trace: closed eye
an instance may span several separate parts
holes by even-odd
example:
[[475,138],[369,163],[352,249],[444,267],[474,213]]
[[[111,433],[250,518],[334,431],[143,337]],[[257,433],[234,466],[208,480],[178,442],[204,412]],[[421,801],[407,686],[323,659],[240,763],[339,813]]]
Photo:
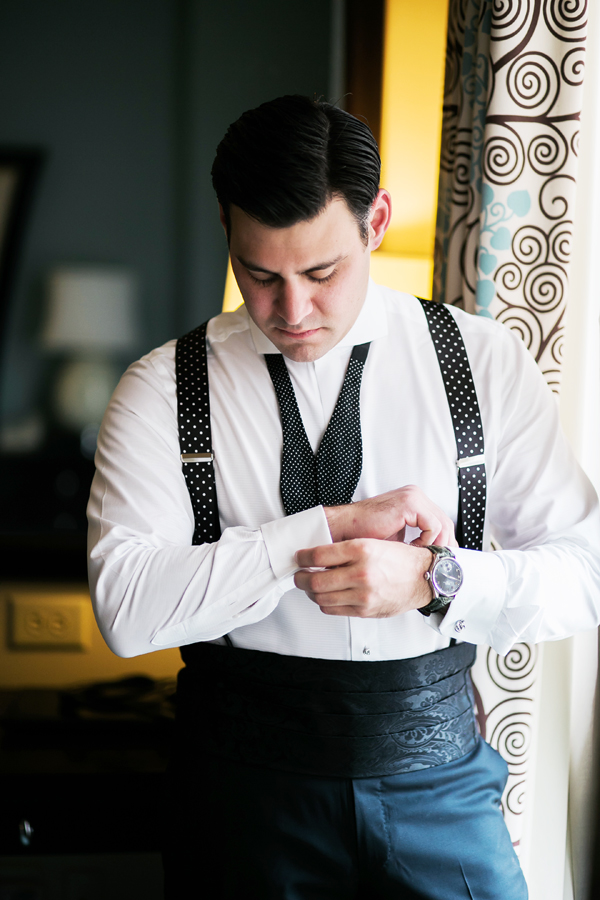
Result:
[[253,275],[251,271],[248,271],[249,276],[254,283],[258,285],[267,286],[273,284],[278,276],[273,276],[266,278],[258,278]]
[[308,275],[309,280],[316,283],[323,284],[331,281],[336,273],[335,268],[331,273],[324,277],[319,278],[313,275]]
[[[320,277],[307,273],[306,276],[310,282],[321,284],[325,284],[332,280],[336,273],[335,269],[324,277]],[[279,276],[275,275],[265,278],[258,278],[248,270],[248,273],[253,282],[258,285],[264,286],[268,286],[274,283]]]

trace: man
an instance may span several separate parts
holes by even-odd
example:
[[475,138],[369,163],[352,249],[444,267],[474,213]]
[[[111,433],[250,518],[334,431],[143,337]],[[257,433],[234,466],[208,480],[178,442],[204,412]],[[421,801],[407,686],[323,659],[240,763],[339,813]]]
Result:
[[[516,642],[555,639],[598,624],[600,526],[596,497],[561,436],[554,401],[528,352],[513,334],[495,323],[379,287],[369,281],[369,253],[379,246],[391,218],[390,196],[379,188],[379,155],[367,126],[326,103],[286,96],[246,113],[230,127],[217,152],[212,177],[244,307],[150,353],[128,370],[114,396],[101,430],[90,504],[90,581],[98,621],[110,648],[124,657],[180,645],[185,663],[178,687],[179,738],[171,773],[172,814],[166,855],[167,896],[314,898],[525,898],[526,888],[499,809],[507,766],[476,734],[467,675],[478,642],[504,653]],[[504,550],[487,554],[492,531]]]

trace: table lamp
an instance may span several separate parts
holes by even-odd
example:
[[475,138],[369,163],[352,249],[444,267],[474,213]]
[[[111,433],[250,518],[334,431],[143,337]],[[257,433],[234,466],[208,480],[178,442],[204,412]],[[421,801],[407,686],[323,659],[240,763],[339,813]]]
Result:
[[58,421],[63,427],[81,434],[87,429],[97,430],[110,397],[119,379],[121,370],[112,357],[129,350],[137,343],[138,333],[135,312],[137,289],[137,279],[130,269],[108,266],[77,265],[57,267],[50,272],[47,283],[48,295],[47,317],[42,334],[42,344],[47,350],[68,355],[59,372],[53,388],[53,409]]

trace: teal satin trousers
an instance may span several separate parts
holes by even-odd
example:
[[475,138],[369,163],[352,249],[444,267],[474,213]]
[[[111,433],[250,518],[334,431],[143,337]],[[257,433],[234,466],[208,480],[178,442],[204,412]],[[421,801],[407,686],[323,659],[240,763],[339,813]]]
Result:
[[527,900],[527,889],[499,805],[508,769],[499,755],[481,739],[474,751],[454,762],[398,775],[356,779],[338,779],[285,773],[208,758],[173,762],[169,779],[169,809],[165,832],[165,898],[171,900],[335,900]]

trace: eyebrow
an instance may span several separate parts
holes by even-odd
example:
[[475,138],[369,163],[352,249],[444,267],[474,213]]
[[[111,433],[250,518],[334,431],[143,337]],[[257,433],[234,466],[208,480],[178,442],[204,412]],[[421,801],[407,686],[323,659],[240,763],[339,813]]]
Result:
[[[334,259],[313,266],[299,273],[303,275],[322,270],[332,267],[342,260],[345,256],[341,255]],[[271,271],[245,260],[241,256],[236,255],[239,262],[246,268],[252,271],[260,272],[268,275],[277,276],[279,273]]]

